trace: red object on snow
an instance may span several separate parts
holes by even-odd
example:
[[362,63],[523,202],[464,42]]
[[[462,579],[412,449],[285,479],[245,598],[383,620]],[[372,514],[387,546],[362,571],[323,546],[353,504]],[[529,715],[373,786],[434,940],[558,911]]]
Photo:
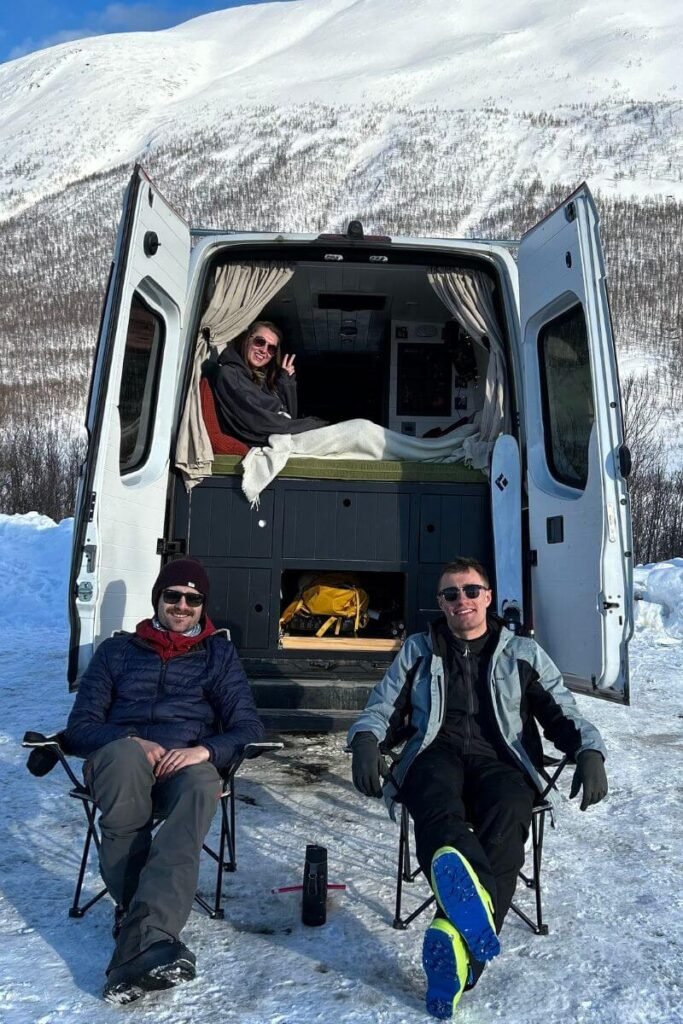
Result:
[[[271,894],[278,894],[299,891],[303,891],[304,885],[298,885],[275,887],[271,889]],[[346,891],[346,884],[340,884],[328,883],[327,888],[329,890],[337,890]]]

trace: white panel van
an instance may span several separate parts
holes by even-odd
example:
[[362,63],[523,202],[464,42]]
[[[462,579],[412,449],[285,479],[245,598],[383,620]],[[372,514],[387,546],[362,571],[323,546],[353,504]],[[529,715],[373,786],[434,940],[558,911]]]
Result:
[[[87,413],[88,451],[79,486],[70,587],[71,642],[68,677],[73,689],[98,644],[117,629],[131,630],[150,613],[150,588],[164,560],[184,554],[201,559],[211,578],[210,616],[217,626],[231,629],[267,724],[283,729],[323,730],[348,725],[407,634],[422,628],[437,611],[435,592],[440,566],[460,554],[476,557],[490,569],[500,612],[514,628],[535,636],[561,669],[571,689],[624,703],[629,702],[627,645],[632,633],[632,554],[628,488],[629,453],[624,445],[619,386],[596,209],[585,184],[518,242],[367,236],[356,221],[340,236],[192,230],[165,200],[140,166],[135,168],[126,194],[95,357]],[[207,396],[200,372],[245,318],[273,320],[284,330],[285,350],[296,353],[300,413],[336,422],[365,418],[406,438],[465,434],[466,460],[441,462],[412,458],[363,460],[292,457],[252,506],[243,494],[240,455],[207,453]],[[311,578],[336,579],[342,573],[368,593],[371,614],[362,629],[317,637],[299,617],[299,628],[282,627],[281,613]],[[509,461],[492,477],[489,461],[500,436]]]

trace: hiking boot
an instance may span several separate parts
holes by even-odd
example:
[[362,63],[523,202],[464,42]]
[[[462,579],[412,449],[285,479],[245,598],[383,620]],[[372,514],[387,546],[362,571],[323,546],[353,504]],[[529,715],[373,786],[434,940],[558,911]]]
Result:
[[437,917],[424,934],[422,960],[427,979],[426,1008],[431,1015],[440,1019],[450,1019],[465,989],[469,975],[469,957],[467,948],[460,934],[449,921]]
[[128,1004],[140,998],[150,991],[168,989],[181,982],[191,980],[196,976],[196,956],[180,941],[161,941],[154,944],[126,963],[109,971],[103,994],[104,1000],[119,1005]]
[[171,987],[183,982],[193,980],[196,976],[196,955],[182,943],[178,942],[175,956],[173,960],[153,968],[148,973],[148,977],[154,982],[157,987],[164,988]]
[[450,922],[460,934],[467,945],[471,957],[482,962],[488,961],[500,953],[500,944],[495,929],[491,896],[481,884],[474,870],[466,858],[454,848],[446,846],[438,850],[433,857],[431,875],[432,887],[439,905]]

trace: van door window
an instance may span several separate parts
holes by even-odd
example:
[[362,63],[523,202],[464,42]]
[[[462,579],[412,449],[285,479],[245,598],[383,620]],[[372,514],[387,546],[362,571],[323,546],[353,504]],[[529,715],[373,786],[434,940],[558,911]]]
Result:
[[587,483],[589,460],[589,442],[594,419],[593,390],[585,315],[581,304],[577,304],[543,326],[539,333],[539,362],[542,379],[542,398],[546,457],[551,474],[559,481],[569,486],[583,490]]
[[119,397],[119,411],[121,432],[119,466],[122,475],[133,471],[143,463],[149,450],[158,394],[158,383],[161,366],[164,341],[164,320],[135,294],[132,301],[127,333]]

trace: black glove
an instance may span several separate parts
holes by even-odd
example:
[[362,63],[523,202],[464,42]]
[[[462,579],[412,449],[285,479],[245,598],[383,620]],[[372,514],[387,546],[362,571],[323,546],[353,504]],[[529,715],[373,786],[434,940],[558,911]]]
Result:
[[605,797],[608,791],[608,783],[602,755],[597,751],[587,750],[578,755],[577,763],[570,790],[570,799],[575,797],[579,793],[579,789],[583,787],[580,809],[584,811],[591,805],[599,802]]
[[382,796],[382,789],[380,777],[383,766],[383,762],[380,754],[378,740],[372,732],[361,732],[356,735],[351,743],[352,755],[352,776],[354,785],[359,792],[366,796],[378,798]]

